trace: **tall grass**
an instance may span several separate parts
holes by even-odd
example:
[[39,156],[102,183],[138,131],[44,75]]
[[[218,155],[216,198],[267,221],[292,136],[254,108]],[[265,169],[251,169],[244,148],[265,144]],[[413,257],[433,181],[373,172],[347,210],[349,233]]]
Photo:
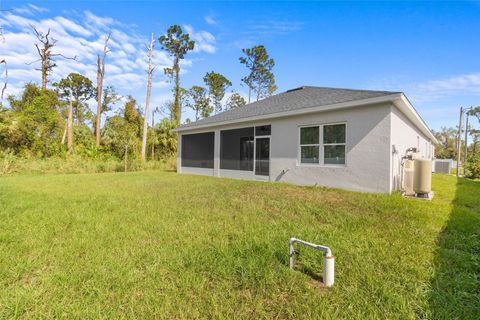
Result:
[[[120,172],[125,171],[125,165],[123,161],[112,157],[98,158],[91,159],[79,156],[74,156],[66,158],[57,157],[37,159],[38,158],[31,158],[19,157],[9,152],[5,152],[0,151],[0,176],[15,175],[45,174],[58,173],[65,173],[69,174],[76,173],[92,173],[115,172]],[[175,158],[169,158],[164,160],[154,161],[148,161],[144,163],[139,160],[130,160],[127,164],[127,171],[162,170],[175,170],[176,162]]]

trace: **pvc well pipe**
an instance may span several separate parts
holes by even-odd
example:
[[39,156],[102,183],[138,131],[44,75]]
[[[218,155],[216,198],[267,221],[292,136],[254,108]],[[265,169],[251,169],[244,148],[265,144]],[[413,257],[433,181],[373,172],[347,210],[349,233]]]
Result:
[[298,239],[292,237],[290,240],[289,245],[290,269],[293,269],[294,263],[294,257],[295,253],[294,248],[294,243],[298,243],[303,245],[308,246],[320,251],[324,252],[324,261],[323,278],[323,282],[326,287],[331,287],[334,283],[334,262],[335,260],[330,248],[326,246],[320,245],[315,244]]
[[334,283],[334,265],[335,261],[333,256],[327,257],[325,254],[324,259],[323,280],[324,285],[327,287],[332,287]]

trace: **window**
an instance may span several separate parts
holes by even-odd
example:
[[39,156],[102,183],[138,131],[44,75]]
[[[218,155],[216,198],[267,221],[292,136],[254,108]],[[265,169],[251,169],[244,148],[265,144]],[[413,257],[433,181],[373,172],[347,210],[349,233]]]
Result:
[[[346,124],[334,124],[330,125],[323,125],[300,128],[300,164],[334,164],[341,165],[345,164],[346,146]],[[323,162],[319,159],[323,158]]]
[[263,126],[256,126],[255,129],[255,136],[266,136],[271,135],[271,125],[265,125]]
[[346,126],[345,124],[337,124],[333,125],[323,125],[323,134],[324,156],[324,164],[345,164]]
[[301,163],[306,164],[319,164],[319,126],[314,127],[304,127],[300,128],[300,151]]

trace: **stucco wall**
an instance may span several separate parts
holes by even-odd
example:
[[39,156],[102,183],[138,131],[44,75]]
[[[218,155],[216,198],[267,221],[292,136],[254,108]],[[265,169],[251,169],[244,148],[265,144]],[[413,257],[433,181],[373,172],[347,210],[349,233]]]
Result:
[[214,174],[214,169],[205,168],[187,167],[182,167],[181,171],[177,170],[177,172],[179,172],[191,174],[206,175],[213,176]]
[[[271,181],[282,181],[296,184],[325,186],[352,190],[374,192],[390,192],[390,161],[389,157],[390,125],[389,121],[390,107],[389,103],[381,105],[367,106],[287,118],[272,121]],[[334,123],[336,122],[346,122],[346,162],[345,166],[323,165],[301,165],[298,160],[299,146],[299,126]]]
[[[325,186],[359,191],[376,192],[390,192],[391,165],[390,160],[390,104],[382,104],[303,115],[258,122],[250,122],[201,130],[194,130],[187,133],[195,133],[209,131],[215,131],[218,136],[220,130],[239,128],[255,125],[272,124],[271,145],[270,181],[285,182],[296,184]],[[346,122],[346,165],[318,165],[314,166],[300,164],[298,159],[299,147],[299,126],[314,125],[328,124],[338,122]],[[247,172],[231,170],[221,170],[215,166],[214,172],[208,171],[209,175],[239,178],[265,179],[265,177],[255,177],[252,172]],[[178,172],[190,172],[188,168],[179,167]],[[216,145],[216,155],[220,153]],[[220,163],[216,158],[215,164]],[[220,140],[216,136],[216,141]]]
[[413,125],[411,121],[406,118],[402,112],[392,105],[391,120],[392,168],[392,190],[398,190],[401,185],[401,164],[402,158],[408,148],[415,147],[419,149],[420,157],[428,159],[432,159],[434,155],[434,143]]

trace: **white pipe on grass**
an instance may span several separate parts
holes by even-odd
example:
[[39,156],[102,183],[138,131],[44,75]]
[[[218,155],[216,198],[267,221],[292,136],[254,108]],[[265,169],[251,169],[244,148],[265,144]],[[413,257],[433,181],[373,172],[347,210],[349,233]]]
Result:
[[325,286],[329,287],[333,286],[334,282],[334,256],[333,256],[330,248],[326,246],[320,245],[315,244],[298,239],[291,237],[289,244],[290,269],[293,269],[294,263],[294,257],[295,253],[294,248],[294,243],[302,244],[324,252],[324,261],[323,278],[323,282]]

